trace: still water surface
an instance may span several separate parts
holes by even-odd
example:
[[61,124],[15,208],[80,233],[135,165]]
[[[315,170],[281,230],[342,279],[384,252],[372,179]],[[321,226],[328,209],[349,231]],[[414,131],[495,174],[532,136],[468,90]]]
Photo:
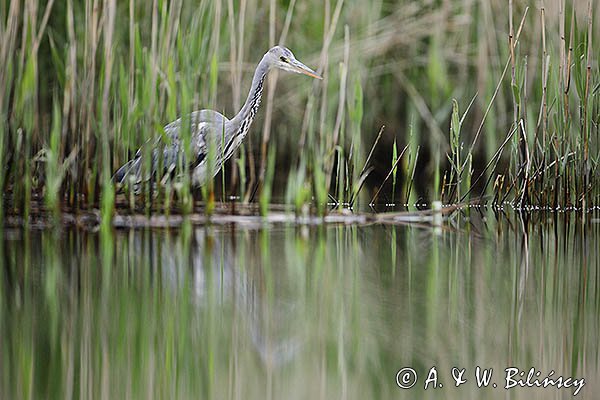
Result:
[[[176,230],[49,230],[41,231],[3,230],[0,252],[0,398],[5,399],[103,399],[131,398],[256,399],[404,399],[427,398],[462,399],[562,399],[571,398],[583,378],[585,383],[576,398],[595,398],[600,389],[600,348],[598,338],[600,323],[600,223],[581,224],[576,217],[535,216],[533,223],[514,215],[497,219],[493,215],[471,221],[455,221],[443,230],[411,226],[194,226],[187,224]],[[546,378],[571,377],[569,388],[505,388],[508,367],[524,371],[521,382],[526,385]],[[488,388],[478,388],[475,375],[477,367],[494,370]],[[417,383],[410,389],[401,389],[397,383],[410,386],[411,369],[417,374]],[[528,384],[526,375],[532,366],[534,375]],[[457,389],[455,378],[467,381]]]

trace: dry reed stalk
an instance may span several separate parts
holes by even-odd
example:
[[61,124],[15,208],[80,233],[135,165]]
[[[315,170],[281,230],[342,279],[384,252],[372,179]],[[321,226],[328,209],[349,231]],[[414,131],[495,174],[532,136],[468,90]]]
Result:
[[129,105],[129,109],[133,108],[134,99],[135,77],[135,5],[135,0],[129,0],[129,22],[128,26],[129,40],[129,84],[128,89]]
[[31,28],[37,19],[37,2],[30,0],[26,0],[22,15],[21,34],[21,40],[19,58],[19,62],[20,70],[23,71],[25,66],[25,59],[27,46],[26,46],[28,38],[28,29],[32,29]]
[[[527,192],[529,172],[531,165],[531,159],[529,150],[529,146],[527,142],[527,134],[525,130],[524,120],[520,118],[519,122],[519,126],[522,138],[524,142],[524,146],[523,147],[525,151],[524,157],[525,159],[525,165],[523,173],[524,177],[523,182],[521,189],[521,193],[519,201],[519,207],[523,206]],[[519,174],[522,172],[520,170]]]
[[547,95],[547,87],[549,67],[547,50],[546,43],[546,33],[545,10],[542,0],[542,6],[540,11],[541,15],[542,33],[542,104],[541,120],[542,128],[542,145],[544,149],[546,148],[547,122],[548,118]]
[[[263,132],[261,146],[261,157],[259,177],[259,183],[262,184],[264,180],[267,162],[267,153],[269,140],[272,127],[274,100],[274,96],[278,80],[278,72],[274,71],[268,78],[268,88],[267,93],[265,117],[263,125]],[[278,44],[283,46],[286,41],[293,14],[295,8],[296,0],[292,0],[289,4],[287,10],[283,28],[279,38]],[[275,37],[275,1],[271,0],[270,7],[270,14],[269,33],[270,47],[275,44],[274,35]]]
[[340,67],[340,80],[338,100],[338,107],[336,115],[336,119],[331,140],[326,140],[329,142],[325,150],[329,154],[331,151],[332,156],[326,159],[325,167],[326,173],[326,189],[329,194],[334,161],[333,152],[338,143],[342,123],[345,117],[347,82],[348,67],[349,63],[350,43],[349,29],[347,25],[345,27],[345,45],[344,59]]
[[32,46],[32,52],[37,53],[40,44],[43,38],[45,31],[46,26],[52,10],[54,2],[54,0],[49,0],[46,5],[42,20],[38,29],[38,31]]
[[[259,185],[263,185],[264,181],[267,164],[267,157],[268,145],[270,138],[270,134],[273,112],[273,101],[278,74],[277,70],[267,76],[268,83],[265,116],[263,124],[263,128],[261,146],[261,155],[259,173],[258,179]],[[276,4],[275,0],[270,0],[269,11],[269,48],[275,45],[275,32],[276,28],[275,24],[276,8]]]
[[393,173],[394,170],[397,166],[401,160],[404,154],[408,148],[407,144],[400,153],[397,158],[389,172],[386,176],[382,183],[379,187],[375,194],[372,198],[370,202],[370,204],[374,204],[374,202],[377,198],[383,187],[387,181]]
[[102,101],[102,121],[104,130],[102,134],[105,138],[108,134],[110,121],[109,116],[110,115],[109,102],[110,87],[112,75],[112,71],[114,60],[113,47],[113,40],[116,11],[116,0],[104,0],[103,14],[104,30],[104,60],[106,64],[105,66]]
[[589,107],[590,87],[592,64],[593,31],[592,18],[592,0],[589,0],[587,17],[588,21],[587,53],[585,90],[584,99],[583,131],[584,139],[583,177],[582,200],[582,208],[587,209],[587,194],[589,190],[588,186],[590,181],[590,172],[591,168],[589,160],[589,143],[590,129],[588,119]]
[[[0,59],[7,60],[9,55],[14,53],[16,48],[17,33],[19,24],[18,21],[18,16],[20,12],[21,1],[11,1],[7,17],[6,25],[2,31],[0,37]],[[1,63],[0,68],[0,112],[4,112],[4,103],[5,97],[4,95],[7,91],[7,84],[9,84],[9,63]]]
[[[304,114],[300,138],[297,146],[299,150],[303,150],[306,141],[310,118],[312,114],[314,105],[314,97],[319,87],[323,88],[327,86],[328,79],[327,75],[327,61],[329,58],[328,54],[339,19],[344,1],[345,0],[338,0],[332,17],[330,18],[326,6],[325,15],[324,38],[322,48],[321,48],[319,65],[316,71],[323,77],[323,81],[313,83],[313,88],[312,93],[307,101]],[[327,0],[326,5],[330,3]]]
[[382,125],[378,133],[375,141],[366,159],[362,169],[359,175],[359,176],[363,175],[373,155],[375,149],[381,138],[384,131],[385,127],[386,126]]
[[[233,106],[237,111],[241,104],[241,74],[242,70],[241,61],[243,58],[243,40],[245,11],[246,1],[242,0],[240,4],[240,15],[237,23],[238,29],[236,29],[236,25],[234,17],[234,8],[232,0],[227,0],[227,20],[229,27],[230,34],[229,36],[230,42],[229,57],[231,66],[229,76],[231,82]],[[220,31],[218,28],[221,17],[221,0],[215,2],[215,12],[214,25],[215,27],[213,35],[216,36],[214,54],[218,54],[219,45]],[[234,193],[238,178],[238,166],[234,161],[231,165],[231,171],[230,192]],[[237,159],[240,149],[236,149],[233,158]]]
[[[320,89],[320,108],[318,114],[319,119],[317,131],[318,135],[317,143],[321,152],[325,151],[327,150],[322,148],[323,144],[323,139],[325,136],[325,120],[328,109],[327,110],[328,105],[329,73],[328,68],[325,68],[323,75],[323,83]],[[330,0],[325,0],[325,20],[329,22],[331,13],[331,4]],[[329,66],[329,61],[330,57],[328,52],[324,53],[322,51],[320,59],[320,64]],[[327,29],[324,29],[324,36],[326,35]],[[327,40],[325,36],[323,40]]]
[[[516,44],[514,39],[513,12],[513,0],[509,0],[509,34],[508,41],[510,58],[511,74],[511,93],[513,108],[513,119],[512,123],[514,126],[518,126],[519,108],[519,104],[515,95],[516,81],[516,63],[515,50]],[[519,160],[518,169],[522,168],[523,162],[523,142],[519,140],[520,155]]]
[[515,48],[516,46],[514,34],[513,17],[513,0],[509,0],[509,36],[508,40],[510,56],[511,74],[511,92],[513,103],[513,123],[517,126],[518,112],[518,107],[516,98],[513,89],[516,85],[516,69]]
[[[411,195],[415,177],[418,163],[419,159],[420,150],[421,146],[417,146],[417,148],[415,152],[415,158],[413,162],[413,166],[411,174],[410,179],[408,179],[408,185],[406,189],[405,200],[406,204],[410,201],[410,197]],[[440,199],[442,198],[444,197],[440,197]]]
[[[558,15],[559,19],[559,34],[560,38],[559,51],[559,77],[561,88],[561,90],[564,94],[566,87],[567,72],[566,47],[565,28],[564,1],[566,0],[559,0],[559,11]],[[563,99],[563,111],[565,118],[568,114],[568,100],[565,96]]]
[[[234,94],[234,101],[235,109],[238,110],[241,105],[241,81],[242,61],[244,57],[244,29],[245,27],[247,0],[242,0],[240,3],[240,7],[237,32],[233,31],[236,36],[237,48],[236,54],[235,69],[238,79],[236,91],[238,92]],[[234,153],[233,160],[237,159],[240,151],[245,151],[246,159],[252,161],[252,162],[247,161],[247,167],[250,171],[251,180],[255,178],[254,157],[252,150],[252,140],[250,136],[248,139],[249,146],[245,146],[241,149],[236,149]],[[236,162],[231,163],[231,169],[230,192],[235,194],[239,174],[237,161]],[[241,188],[241,193],[245,192],[246,188]],[[242,166],[242,168],[246,168],[246,166]]]
[[92,162],[91,158],[94,153],[95,143],[92,134],[92,128],[95,118],[95,104],[93,100],[96,99],[96,54],[100,39],[100,11],[99,0],[86,0],[85,7],[85,27],[86,37],[84,43],[84,53],[83,57],[85,66],[83,73],[84,83],[82,87],[81,99],[85,102],[78,112],[80,115],[80,124],[84,126],[83,135],[78,137],[78,148],[83,149],[83,168],[78,178],[79,192],[85,196],[78,196],[79,200],[77,206],[83,206],[84,197],[91,201],[93,189],[89,186],[95,183],[89,181],[89,173]]
[[[235,28],[236,26],[234,5],[232,0],[227,0],[227,18],[230,34],[229,36],[230,42],[229,56],[231,65],[230,70],[230,78],[232,90],[233,105],[236,109],[240,107],[241,103],[241,57],[239,53],[239,47],[237,46],[238,38],[238,32]],[[217,17],[220,13],[220,1],[215,3],[218,4],[215,19],[215,26],[218,22]]]
[[[65,86],[63,94],[62,122],[61,137],[63,138],[58,160],[62,160],[64,157],[66,143],[69,131],[75,132],[77,128],[76,114],[77,94],[77,42],[75,39],[75,33],[73,7],[73,0],[67,0],[67,32],[69,40],[68,55],[68,62],[65,69]],[[72,147],[78,149],[77,144]],[[68,191],[73,193],[73,190]]]
[[[537,126],[533,143],[538,143],[538,136],[541,128],[542,137],[541,160],[541,170],[544,171],[547,157],[547,139],[548,117],[547,94],[547,88],[549,69],[549,56],[547,52],[546,39],[546,13],[543,0],[541,4],[540,15],[542,46],[542,58],[541,62],[542,76],[542,95],[538,117]],[[543,185],[544,177],[542,174],[540,192],[544,191]],[[526,96],[524,102],[524,108],[528,104],[528,100]],[[527,114],[524,112],[524,120],[527,121]],[[525,79],[527,79],[527,73],[525,73]],[[523,201],[523,196],[520,200]]]

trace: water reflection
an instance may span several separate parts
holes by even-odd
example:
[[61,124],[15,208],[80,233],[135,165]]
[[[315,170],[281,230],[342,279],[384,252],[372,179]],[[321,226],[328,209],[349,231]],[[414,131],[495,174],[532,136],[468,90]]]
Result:
[[[574,388],[505,388],[505,367],[517,367],[526,374],[532,366],[542,379],[550,373],[587,380],[579,397],[591,398],[598,389],[599,349],[597,334],[600,323],[599,225],[537,217],[532,221],[514,216],[497,219],[493,215],[457,222],[457,230],[438,234],[426,229],[405,226],[331,227],[195,227],[188,224],[177,230],[84,231],[2,231],[0,290],[0,398],[106,398],[143,397],[192,398],[484,398],[571,398]],[[411,390],[401,390],[396,383],[396,371],[411,366],[420,378]],[[494,368],[492,382],[499,387],[476,388],[475,367]],[[465,368],[466,383],[457,388],[451,373],[453,367]],[[441,388],[422,390],[434,365]]]

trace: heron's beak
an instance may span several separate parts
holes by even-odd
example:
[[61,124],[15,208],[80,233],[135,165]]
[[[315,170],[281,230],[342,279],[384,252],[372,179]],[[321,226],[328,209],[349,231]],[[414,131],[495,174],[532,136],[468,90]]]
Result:
[[295,60],[289,64],[293,65],[292,66],[294,71],[295,72],[309,76],[313,78],[320,79],[324,79],[320,76],[314,71],[299,61]]

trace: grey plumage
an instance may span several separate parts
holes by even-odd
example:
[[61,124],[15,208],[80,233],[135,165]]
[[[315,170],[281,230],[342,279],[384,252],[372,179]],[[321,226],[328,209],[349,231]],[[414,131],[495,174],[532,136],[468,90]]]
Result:
[[[139,149],[133,159],[117,170],[113,177],[115,184],[131,184],[136,185],[151,178],[160,179],[166,174],[173,174],[178,165],[188,164],[192,173],[192,183],[196,186],[201,186],[218,172],[225,161],[229,159],[240,145],[247,134],[259,108],[266,76],[273,67],[321,79],[316,73],[297,60],[289,49],[277,45],[266,53],[256,68],[249,93],[245,103],[235,117],[230,120],[218,112],[211,110],[193,111],[187,120],[190,124],[192,160],[186,160],[180,138],[182,118],[172,122],[164,127],[166,141],[159,137],[152,145],[150,165],[150,171],[143,178],[142,168],[144,149]],[[214,149],[214,157],[208,157],[209,149]],[[158,170],[162,164],[162,171]],[[212,160],[212,165],[207,164]]]

